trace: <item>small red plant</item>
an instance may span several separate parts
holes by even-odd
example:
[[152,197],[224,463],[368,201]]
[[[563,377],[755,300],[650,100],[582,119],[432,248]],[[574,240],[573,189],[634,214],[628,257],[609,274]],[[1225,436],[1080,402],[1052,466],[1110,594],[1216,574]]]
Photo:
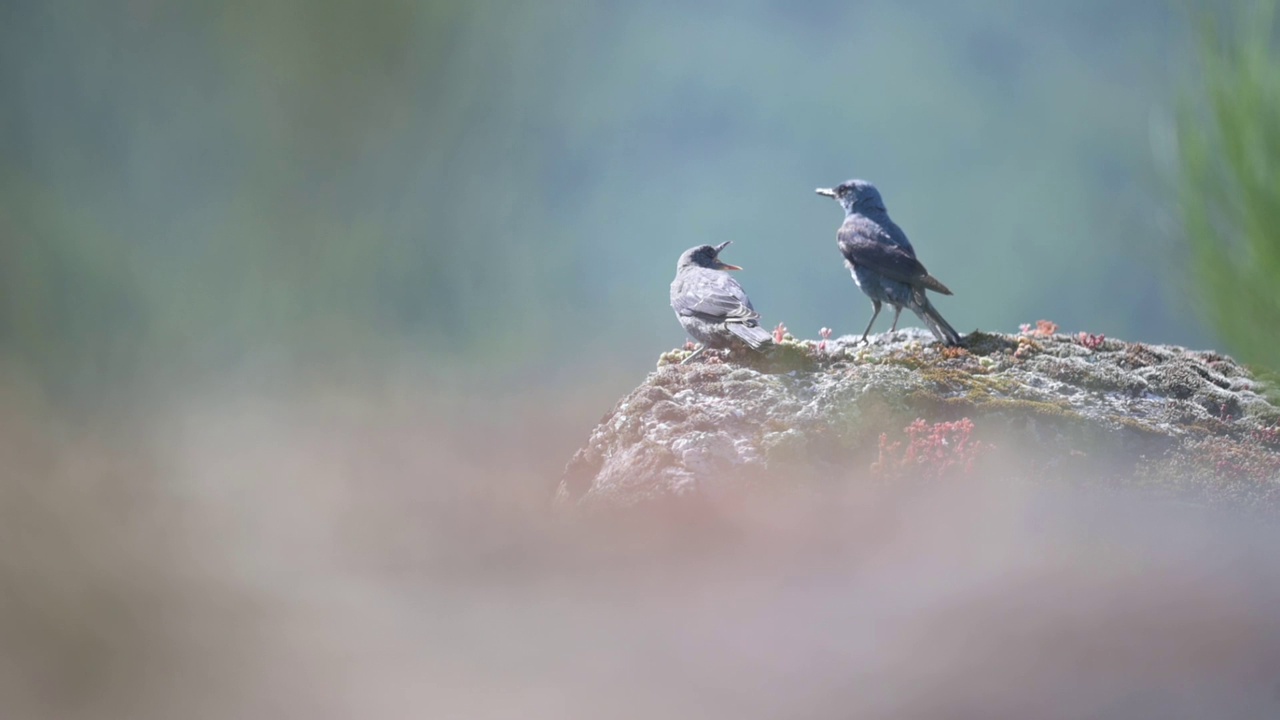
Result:
[[827,346],[827,341],[833,332],[830,328],[824,327],[820,329],[819,334],[822,339],[818,345],[818,352],[826,352]]
[[686,341],[683,347],[683,349],[690,352],[696,350],[696,344],[691,341]]
[[1028,324],[1022,324],[1020,327],[1021,334],[1044,337],[1049,337],[1057,333],[1058,329],[1058,325],[1050,321],[1041,319],[1037,321],[1034,328]]
[[1266,484],[1274,483],[1280,476],[1280,455],[1259,444],[1247,442],[1236,442],[1220,437],[1213,437],[1192,444],[1196,464],[1205,469],[1210,470],[1220,479]]
[[1263,427],[1252,430],[1250,435],[1256,442],[1273,447],[1280,446],[1280,427]]
[[1105,336],[1100,334],[1096,335],[1085,332],[1080,332],[1077,336],[1078,342],[1083,346],[1091,350],[1096,350],[1101,347],[1105,340]]
[[780,322],[773,331],[773,338],[776,343],[781,343],[787,333],[787,329],[785,325]]
[[917,419],[903,429],[907,440],[890,441],[887,434],[880,434],[878,459],[872,466],[873,474],[882,479],[919,479],[933,481],[970,474],[977,458],[991,446],[971,438],[975,425],[968,417],[956,421],[929,423],[923,419]]

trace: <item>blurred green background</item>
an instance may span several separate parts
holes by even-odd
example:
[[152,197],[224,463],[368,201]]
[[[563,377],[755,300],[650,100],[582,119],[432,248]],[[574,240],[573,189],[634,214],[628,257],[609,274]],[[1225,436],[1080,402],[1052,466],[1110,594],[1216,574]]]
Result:
[[1182,183],[1180,202],[1204,313],[1227,347],[1270,377],[1274,389],[1280,368],[1280,345],[1276,334],[1280,327],[1280,201],[1280,46],[1277,42],[1277,11],[1280,7],[1276,0],[1242,3],[1231,13],[1201,16],[1196,84],[1179,108],[1178,144]]
[[703,242],[735,240],[728,254],[768,325],[783,321],[799,336],[858,332],[870,314],[834,249],[839,208],[812,190],[855,176],[875,181],[927,267],[957,293],[938,305],[957,328],[1015,331],[1020,323],[1048,317],[1067,330],[1206,347],[1219,342],[1198,312],[1184,258],[1177,178],[1177,112],[1197,45],[1191,5],[1160,0],[1037,2],[982,0],[589,2],[246,0],[55,2],[16,0],[0,23],[0,352],[7,365],[50,387],[81,391],[266,365],[285,371],[342,358],[409,352],[434,369],[564,381],[602,368],[638,375],[684,338],[666,302],[677,254]]

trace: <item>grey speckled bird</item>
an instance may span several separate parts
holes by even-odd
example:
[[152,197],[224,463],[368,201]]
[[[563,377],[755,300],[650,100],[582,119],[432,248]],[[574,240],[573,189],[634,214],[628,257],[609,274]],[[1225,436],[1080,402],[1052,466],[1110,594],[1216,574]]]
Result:
[[903,307],[913,311],[940,341],[948,345],[961,345],[961,337],[933,306],[926,294],[926,289],[952,296],[947,287],[931,275],[916,258],[915,252],[905,234],[890,218],[879,191],[869,182],[854,179],[829,189],[816,189],[818,194],[836,199],[844,209],[845,219],[837,234],[837,243],[856,284],[871,300],[874,308],[872,317],[862,337],[864,342],[884,303],[893,305],[895,312],[891,331],[895,330]]
[[772,344],[771,334],[759,326],[760,315],[756,312],[742,287],[727,271],[742,268],[722,262],[718,254],[731,243],[727,241],[717,246],[703,245],[686,250],[679,258],[676,275],[670,289],[670,303],[679,321],[689,335],[702,345],[681,364],[688,362],[708,348],[725,348],[744,345],[758,351]]

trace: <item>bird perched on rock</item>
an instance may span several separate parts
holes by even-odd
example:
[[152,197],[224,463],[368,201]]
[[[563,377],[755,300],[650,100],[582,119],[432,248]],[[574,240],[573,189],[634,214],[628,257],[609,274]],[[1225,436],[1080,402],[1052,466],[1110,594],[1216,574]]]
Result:
[[702,345],[681,363],[688,362],[708,348],[727,348],[744,344],[757,352],[773,343],[769,332],[759,326],[760,315],[756,312],[742,287],[727,271],[742,268],[722,262],[718,255],[731,241],[727,241],[716,246],[704,245],[686,250],[679,258],[676,276],[670,287],[670,303],[679,321],[689,335]]
[[913,311],[926,325],[938,340],[948,345],[960,345],[961,337],[933,306],[926,294],[927,289],[947,295],[953,294],[945,285],[929,274],[918,260],[906,235],[890,217],[879,192],[870,182],[854,179],[829,189],[818,188],[817,193],[837,200],[845,211],[845,219],[837,234],[837,243],[856,284],[873,301],[873,315],[861,339],[864,342],[884,303],[894,306],[895,314],[891,331],[895,330],[903,307]]

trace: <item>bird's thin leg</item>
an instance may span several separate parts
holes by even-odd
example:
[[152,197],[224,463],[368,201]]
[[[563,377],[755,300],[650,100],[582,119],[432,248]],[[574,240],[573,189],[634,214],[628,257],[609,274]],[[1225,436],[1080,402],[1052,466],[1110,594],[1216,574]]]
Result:
[[684,359],[678,364],[682,365],[689,362],[702,353],[708,348],[705,344],[701,344],[694,352]]
[[896,332],[896,326],[898,323],[900,315],[902,311],[902,306],[895,306],[895,313],[893,323],[891,327],[891,332]]
[[872,317],[868,324],[860,341],[858,342],[867,342],[867,337],[871,328],[878,316],[881,310],[882,304],[879,300],[872,300],[874,309]]

